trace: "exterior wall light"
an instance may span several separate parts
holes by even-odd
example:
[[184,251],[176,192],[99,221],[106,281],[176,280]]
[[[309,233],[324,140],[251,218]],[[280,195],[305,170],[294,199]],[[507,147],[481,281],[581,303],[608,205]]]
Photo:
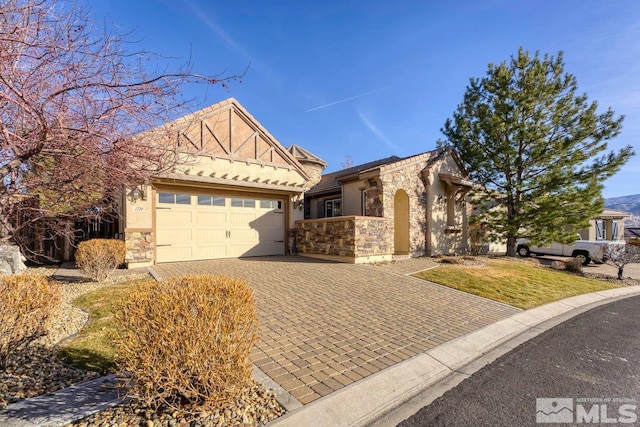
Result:
[[130,200],[134,203],[139,200],[143,200],[142,201],[146,200],[146,196],[142,188],[140,187],[134,187],[129,194]]

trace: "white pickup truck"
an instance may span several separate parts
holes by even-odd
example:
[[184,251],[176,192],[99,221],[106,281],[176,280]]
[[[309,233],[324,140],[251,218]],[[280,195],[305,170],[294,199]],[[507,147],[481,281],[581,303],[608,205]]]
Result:
[[539,246],[531,245],[529,239],[518,239],[516,245],[516,251],[520,256],[525,257],[531,254],[540,255],[551,255],[572,257],[581,259],[583,265],[588,265],[591,261],[598,262],[602,262],[605,256],[604,252],[604,248],[608,246],[619,245],[625,245],[625,241],[576,240],[573,244],[569,245],[555,242],[547,246]]

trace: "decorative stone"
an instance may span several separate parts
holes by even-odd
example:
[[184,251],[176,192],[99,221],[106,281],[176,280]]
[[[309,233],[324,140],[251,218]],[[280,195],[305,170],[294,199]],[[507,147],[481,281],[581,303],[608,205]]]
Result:
[[0,247],[0,272],[3,274],[17,274],[23,271],[27,268],[24,262],[26,260],[20,251],[19,247],[15,245],[3,244]]

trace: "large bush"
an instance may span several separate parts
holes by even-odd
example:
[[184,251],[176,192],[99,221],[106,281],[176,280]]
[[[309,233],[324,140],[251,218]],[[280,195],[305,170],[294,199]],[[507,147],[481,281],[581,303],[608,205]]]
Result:
[[5,370],[12,356],[47,333],[47,323],[59,301],[60,293],[59,284],[42,276],[30,274],[0,276],[0,369]]
[[79,243],[75,255],[76,261],[76,265],[91,278],[99,282],[106,280],[111,272],[124,263],[126,254],[126,246],[124,241],[112,239],[93,239]]
[[222,276],[192,275],[158,282],[148,281],[137,286],[130,294],[127,302],[116,318],[119,332],[117,365],[126,375],[129,394],[145,406],[156,408],[160,406],[177,407],[181,405],[198,404],[212,407],[231,401],[252,384],[251,373],[250,351],[257,338],[258,324],[252,290],[245,281]]

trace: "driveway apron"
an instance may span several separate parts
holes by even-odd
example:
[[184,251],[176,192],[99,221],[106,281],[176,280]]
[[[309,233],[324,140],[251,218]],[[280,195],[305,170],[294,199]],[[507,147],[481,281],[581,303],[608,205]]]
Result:
[[521,310],[405,275],[432,267],[434,263],[429,258],[414,259],[379,265],[358,265],[327,262],[295,256],[278,256],[160,264],[151,267],[160,278],[190,274],[220,274],[246,279],[253,288],[260,322],[260,339],[251,354],[253,363],[300,402],[306,404],[397,363],[520,311]]

